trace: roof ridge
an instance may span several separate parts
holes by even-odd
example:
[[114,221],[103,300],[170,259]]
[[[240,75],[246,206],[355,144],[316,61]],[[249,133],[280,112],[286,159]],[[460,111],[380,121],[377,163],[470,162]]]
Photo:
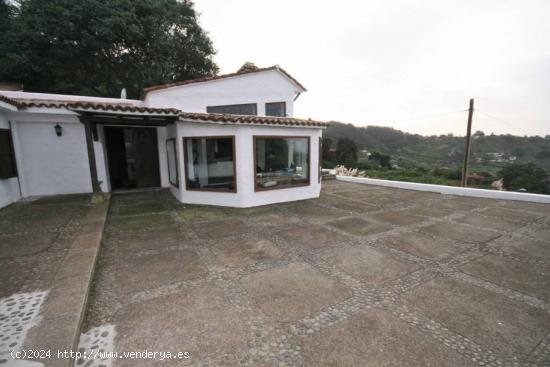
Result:
[[247,68],[243,69],[246,64],[245,64],[236,72],[218,75],[214,76],[204,77],[193,79],[177,82],[169,83],[147,87],[143,89],[145,95],[150,92],[163,89],[185,85],[204,82],[239,76],[254,73],[268,71],[273,70],[277,70],[283,74],[298,86],[305,91],[308,91],[305,87],[287,72],[283,69],[277,64],[267,67],[261,68],[254,65],[255,68]]

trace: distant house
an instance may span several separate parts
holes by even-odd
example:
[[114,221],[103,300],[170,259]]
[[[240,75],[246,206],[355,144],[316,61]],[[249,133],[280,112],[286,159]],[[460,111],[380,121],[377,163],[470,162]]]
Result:
[[326,122],[293,118],[294,102],[306,88],[279,66],[260,68],[247,62],[236,73],[146,88],[144,100],[135,100],[34,93],[0,90],[0,207],[27,196],[113,191],[161,187],[169,188],[179,202],[244,207],[318,197],[320,192],[319,161],[319,144]]

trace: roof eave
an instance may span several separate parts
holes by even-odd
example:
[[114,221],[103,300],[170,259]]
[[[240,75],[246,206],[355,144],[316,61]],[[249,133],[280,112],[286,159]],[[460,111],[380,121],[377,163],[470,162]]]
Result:
[[239,73],[231,73],[212,77],[200,78],[193,80],[171,83],[144,88],[144,98],[150,93],[161,91],[169,90],[169,89],[202,83],[212,82],[216,82],[221,80],[245,76],[257,73],[273,71],[277,71],[296,87],[301,92],[306,92],[307,90],[304,86],[283,69],[277,65],[265,68],[260,68],[256,70]]

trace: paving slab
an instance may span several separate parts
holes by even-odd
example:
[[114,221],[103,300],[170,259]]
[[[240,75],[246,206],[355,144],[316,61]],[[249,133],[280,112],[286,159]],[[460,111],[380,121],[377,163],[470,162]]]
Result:
[[191,239],[189,232],[185,230],[183,233],[173,226],[166,228],[152,228],[145,231],[107,231],[106,236],[108,246],[112,247],[113,251],[122,254],[132,253],[136,252],[157,251],[170,248],[174,246],[187,244]]
[[506,287],[528,294],[535,296],[550,303],[550,265],[545,265],[522,262],[496,255],[486,255],[461,267],[464,272]]
[[461,211],[470,211],[474,209],[478,209],[480,205],[477,205],[467,200],[463,200],[463,197],[450,197],[442,196],[435,200],[429,203],[429,208],[440,209],[450,209],[454,212]]
[[296,216],[290,215],[281,210],[273,210],[272,212],[261,214],[250,218],[248,222],[252,226],[259,228],[266,229],[292,228],[296,228],[304,225],[304,219]]
[[433,218],[442,218],[456,213],[455,209],[446,208],[448,207],[429,206],[423,205],[424,206],[414,207],[406,210],[403,212],[413,215],[428,217]]
[[406,226],[418,223],[427,220],[421,216],[417,216],[409,212],[401,211],[386,211],[378,213],[371,215],[375,220],[385,222],[395,226]]
[[395,206],[402,205],[406,203],[406,197],[397,193],[393,195],[373,192],[375,193],[362,193],[359,197],[361,200],[370,205],[373,205],[377,207],[387,208]]
[[528,354],[548,332],[548,326],[550,322],[550,315],[545,311],[537,309],[504,296],[462,281],[448,278],[436,278],[407,293],[403,298],[409,308],[427,316],[443,324],[452,331],[464,336],[485,347],[508,357],[517,356],[525,358]]
[[174,221],[172,217],[168,214],[164,213],[159,213],[157,214],[149,214],[137,216],[115,216],[111,218],[110,225],[114,227],[118,230],[127,231],[146,230],[151,228],[166,227],[174,225]]
[[119,206],[117,211],[117,215],[124,215],[122,216],[131,215],[141,215],[162,212],[167,210],[167,208],[162,202],[156,201],[150,202],[138,202],[134,205],[125,205]]
[[488,208],[480,212],[481,214],[492,217],[501,219],[505,219],[521,223],[526,224],[530,223],[542,218],[542,215],[535,213],[516,210],[501,208],[498,209],[494,208]]
[[[71,217],[65,214],[56,214],[54,211],[50,210],[48,212],[39,216],[25,217],[17,217],[13,218],[7,217],[0,218],[0,234],[6,235],[9,234],[14,234],[32,232],[36,232],[36,228],[42,228],[43,232],[52,231],[58,231],[70,221]],[[32,222],[35,227],[33,228],[28,226]]]
[[520,210],[527,211],[535,213],[542,215],[550,216],[550,204],[527,202],[522,201],[504,200],[500,200],[493,205],[496,207],[507,208],[516,210]]
[[389,225],[380,224],[372,221],[363,219],[356,217],[349,217],[345,218],[336,220],[326,223],[330,226],[355,236],[368,236],[376,234],[391,229]]
[[250,232],[251,228],[245,224],[242,220],[234,219],[227,219],[229,220],[194,223],[190,227],[200,239],[214,240],[232,236],[241,235]]
[[157,288],[163,285],[167,285],[195,278],[203,274],[207,270],[202,264],[200,258],[195,250],[185,249],[179,249],[175,250],[169,250],[154,254],[146,254],[138,256],[133,256],[126,258],[123,266],[118,266],[114,272],[115,280],[116,284],[120,285],[120,293],[130,293],[149,290]]
[[418,265],[398,258],[385,252],[367,245],[358,245],[356,246],[350,246],[346,248],[336,248],[325,256],[332,263],[345,272],[368,283],[374,284],[378,284],[395,279],[403,275],[418,269]]
[[198,222],[220,220],[227,219],[228,217],[227,211],[223,208],[219,207],[208,206],[190,205],[185,205],[180,208],[176,211],[177,215],[182,221],[187,222]]
[[364,201],[359,201],[359,198],[355,199],[348,199],[333,195],[329,194],[321,194],[321,196],[318,200],[321,205],[338,209],[342,210],[349,213],[364,213],[374,211],[380,209],[376,206],[371,204]]
[[251,274],[242,278],[242,282],[252,298],[259,308],[276,320],[285,322],[294,321],[317,312],[328,306],[335,304],[351,296],[351,291],[343,285],[326,276],[307,263],[291,263],[289,265]]
[[218,365],[229,366],[237,365],[240,358],[244,356],[251,333],[237,310],[231,303],[227,301],[227,297],[221,289],[212,285],[208,285],[195,288],[187,292],[160,297],[129,305],[121,310],[113,317],[112,321],[116,326],[115,344],[120,351],[145,350],[156,351],[189,352],[190,356],[189,360],[182,359],[165,361],[138,359],[117,360],[117,366],[183,365],[190,363],[196,364],[216,354],[225,352],[229,358]]
[[30,233],[25,233],[10,235],[0,235],[0,258],[4,258],[28,256],[45,251],[53,245],[60,233],[53,232],[37,233]]
[[495,232],[448,222],[442,222],[419,228],[418,231],[431,236],[437,236],[468,243],[482,244],[497,238],[501,235]]
[[523,257],[538,258],[542,258],[550,261],[550,243],[523,236],[517,236],[513,237],[505,237],[497,240],[490,245],[493,247],[515,255]]
[[259,237],[241,237],[222,240],[211,248],[217,258],[220,267],[241,267],[267,261],[280,260],[284,258],[284,253],[270,240],[266,238]]
[[545,241],[550,242],[550,228],[546,227],[542,227],[544,228],[540,228],[533,231],[528,231],[528,235],[533,237],[534,238]]
[[346,211],[340,209],[329,207],[324,207],[319,205],[317,201],[307,200],[309,201],[302,201],[282,204],[280,207],[285,214],[289,214],[297,217],[301,219],[305,218],[309,221],[320,222],[322,223],[335,217],[341,216],[346,214]]
[[302,343],[305,366],[318,367],[327,366],[347,366],[351,367],[360,366],[405,366],[409,367],[440,366],[477,366],[473,362],[414,328],[385,311],[376,309],[371,309],[359,313],[353,317],[338,324],[332,328],[307,337]]
[[342,241],[342,235],[334,231],[332,231],[324,227],[317,225],[307,225],[291,228],[293,229],[287,229],[277,232],[277,235],[283,238],[292,245],[304,249],[317,249],[336,244]]
[[491,229],[497,231],[504,232],[508,232],[516,230],[526,225],[505,217],[498,218],[479,214],[475,213],[468,213],[458,218],[454,218],[453,221],[478,227],[482,228]]
[[461,242],[429,236],[418,232],[408,231],[410,232],[403,232],[390,234],[377,240],[378,243],[398,250],[406,252],[424,259],[433,259],[440,260],[464,251],[472,245]]

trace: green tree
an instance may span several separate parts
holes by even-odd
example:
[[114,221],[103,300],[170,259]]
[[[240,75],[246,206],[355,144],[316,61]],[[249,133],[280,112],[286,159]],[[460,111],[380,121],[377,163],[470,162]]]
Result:
[[538,167],[533,163],[528,163],[526,164],[516,164],[510,165],[502,169],[499,173],[499,177],[503,178],[504,187],[509,190],[515,190],[523,189],[533,193],[550,194],[550,185],[548,180],[549,176],[542,168]]
[[347,167],[353,167],[356,165],[358,157],[356,143],[349,139],[344,138],[338,140],[336,150],[337,160],[337,164],[343,165]]
[[327,137],[323,137],[322,142],[322,161],[325,162],[330,163],[328,162],[333,163],[333,158],[330,153],[330,149],[332,148],[333,143],[332,139]]
[[143,87],[216,74],[218,69],[211,57],[215,53],[211,40],[198,23],[193,3],[188,0],[21,0],[18,6],[10,6],[7,0],[1,0],[0,18],[2,30],[0,38],[0,80],[23,83],[27,91],[92,95],[118,97],[123,87],[127,89],[130,98],[141,97]]
[[534,156],[538,159],[546,159],[550,158],[550,150],[543,150],[539,152]]
[[391,169],[391,157],[388,155],[382,154],[377,152],[373,152],[369,157],[369,160],[372,160],[378,163],[381,167],[389,169]]

